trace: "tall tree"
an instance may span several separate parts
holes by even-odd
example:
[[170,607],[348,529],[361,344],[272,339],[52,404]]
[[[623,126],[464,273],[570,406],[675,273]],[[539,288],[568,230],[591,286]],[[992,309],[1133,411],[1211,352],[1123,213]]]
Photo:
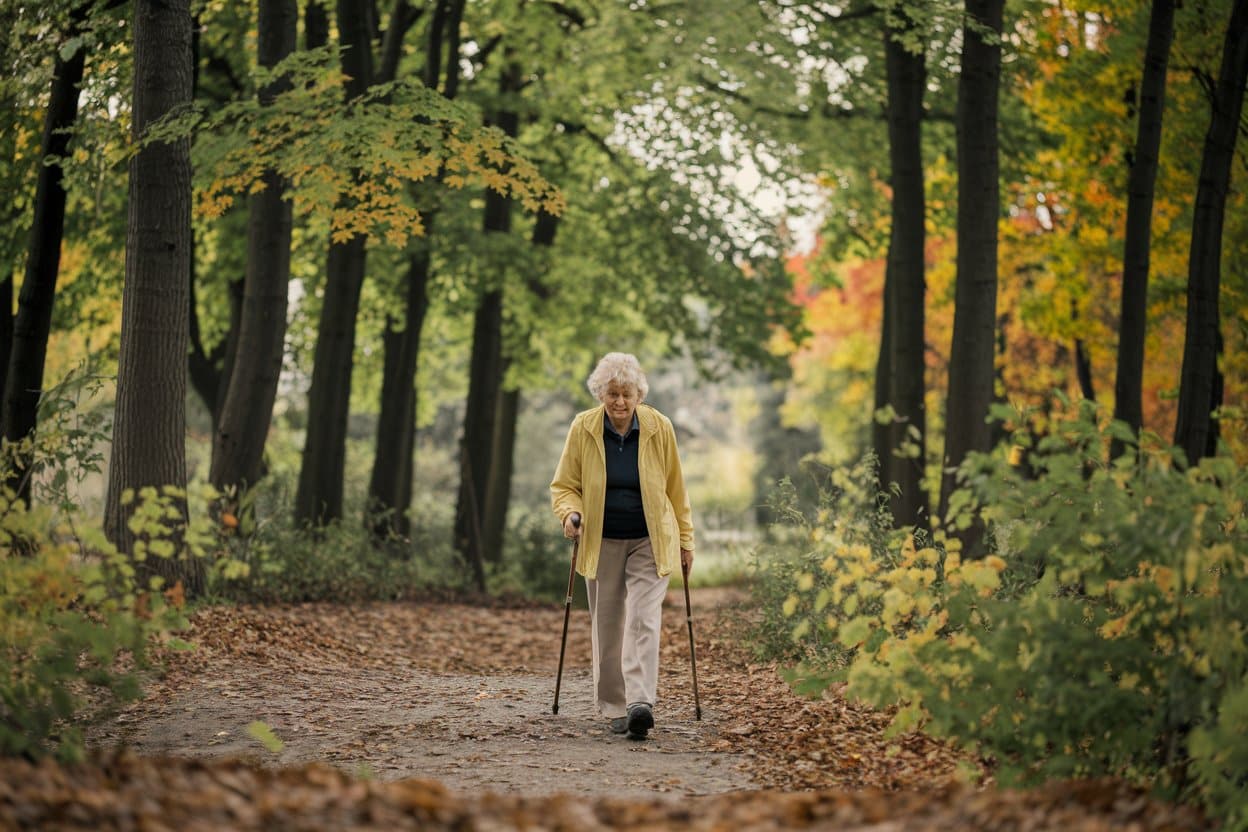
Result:
[[[474,316],[473,339],[469,371],[469,386],[460,451],[461,481],[457,502],[454,535],[456,549],[470,568],[478,589],[485,590],[484,515],[492,464],[492,452],[503,373],[502,335],[504,270],[495,263],[484,280]],[[490,189],[486,194],[483,225],[486,235],[508,235],[511,229],[511,199]],[[508,63],[500,78],[499,90],[502,100],[518,91],[521,79],[519,66],[513,62]],[[493,117],[493,123],[511,137],[517,135],[519,118],[513,105],[505,105]]]
[[[125,277],[114,428],[105,511],[105,532],[122,551],[132,552],[135,538],[127,522],[131,510],[123,497],[146,487],[185,487],[185,399],[187,370],[188,318],[187,293],[191,238],[191,169],[187,139],[151,143],[141,147],[130,163]],[[134,0],[133,45],[134,62],[132,135],[139,142],[150,123],[191,101],[191,17],[189,0]],[[196,558],[149,558],[140,565],[146,571],[182,582],[189,593],[196,594],[204,588],[203,563]],[[185,495],[177,490],[168,495],[175,513],[173,535],[186,518]]]
[[[9,359],[11,354],[13,327],[13,264],[17,261],[20,236],[16,231],[20,210],[17,200],[10,198],[0,210],[0,277],[0,408],[2,404]],[[15,68],[18,58],[7,36],[0,39],[0,118],[5,127],[0,133],[0,168],[4,173],[6,191],[13,192],[19,179],[16,173],[18,156],[17,123],[18,86],[15,80]],[[4,4],[0,9],[0,32],[14,32],[18,19],[18,10],[14,4]]]
[[[957,107],[957,266],[954,321],[946,412],[946,442],[940,513],[946,514],[951,493],[957,486],[955,471],[970,452],[989,450],[992,434],[987,418],[994,395],[994,360],[997,286],[998,222],[1000,214],[998,106],[1004,0],[966,0]],[[966,536],[968,555],[979,549],[976,530]]]
[[[6,440],[17,443],[35,429],[38,404],[42,391],[45,362],[58,276],[65,222],[66,197],[61,160],[66,157],[78,111],[79,89],[83,76],[86,48],[70,46],[68,55],[58,50],[44,124],[41,148],[43,162],[39,168],[25,273],[19,297],[19,306],[12,328],[10,353],[3,380],[3,433]],[[29,500],[31,484],[29,474],[30,456],[26,456],[13,467],[11,485],[24,500]],[[70,42],[79,35],[87,14],[86,3],[72,8],[66,40]]]
[[324,0],[308,0],[305,10],[304,25],[304,48],[310,50],[319,48],[329,44],[329,19]]
[[[383,338],[383,378],[374,462],[369,484],[367,517],[373,537],[379,542],[395,537],[407,537],[411,530],[408,508],[411,502],[414,461],[417,393],[415,382],[421,333],[429,305],[428,285],[431,274],[431,256],[425,243],[409,254],[405,280],[404,315],[388,319]],[[426,216],[426,230],[431,229]]]
[[[357,314],[366,265],[366,237],[358,232],[343,242],[330,242],[326,270],[326,282],[309,393],[307,432],[295,504],[296,521],[319,526],[341,517],[342,509],[345,448]],[[373,81],[372,40],[372,3],[367,0],[338,0],[337,18],[342,47],[342,68],[347,77],[344,94],[349,101],[363,95]]]
[[1204,144],[1194,215],[1187,290],[1186,328],[1175,442],[1184,452],[1190,465],[1216,452],[1219,429],[1212,413],[1221,405],[1222,379],[1218,364],[1222,350],[1219,307],[1222,243],[1225,209],[1248,76],[1248,0],[1235,0],[1225,36],[1220,69],[1216,83],[1210,84],[1211,116]]
[[[483,518],[483,550],[486,557],[496,562],[501,562],[505,539],[507,513],[511,502],[511,484],[514,468],[514,456],[518,416],[520,409],[520,390],[514,387],[500,388],[491,452],[489,478],[486,485]],[[549,250],[554,242],[560,218],[545,212],[539,212],[531,236],[531,242],[534,250]],[[540,282],[545,269],[540,274],[526,268],[528,288],[540,299],[546,300],[550,293]],[[523,344],[532,337],[532,332],[521,332],[515,339]],[[508,363],[505,358],[504,377]]]
[[[1135,146],[1130,162],[1116,379],[1114,417],[1126,422],[1137,434],[1142,426],[1142,389],[1154,191],[1159,162],[1169,52],[1174,33],[1175,0],[1153,0],[1139,96],[1139,116]],[[1123,453],[1122,441],[1115,439],[1111,447],[1111,459]]]
[[[416,380],[421,334],[429,304],[428,287],[431,276],[431,255],[427,241],[418,245],[408,254],[403,315],[388,315],[383,340],[383,376],[374,463],[370,479],[366,511],[374,539],[381,541],[393,537],[406,537],[411,533],[408,512],[411,501],[415,446]],[[456,95],[459,69],[459,29],[465,0],[438,0],[428,28],[425,62],[421,78],[428,89],[441,89],[448,99]],[[424,213],[426,234],[430,233],[436,218],[436,210],[428,207]]]
[[[291,248],[292,212],[290,203],[284,198],[285,182],[271,169],[263,175],[264,190],[249,197],[246,271],[236,348],[247,360],[233,361],[214,435],[209,481],[219,489],[252,486],[261,476],[264,448],[276,396],[283,355]],[[298,13],[296,0],[262,0],[259,4],[257,54],[259,65],[270,69],[295,50]],[[268,104],[290,83],[279,77],[258,91],[262,102]]]
[[926,84],[926,69],[922,41],[914,36],[915,25],[900,8],[896,13],[902,19],[885,18],[885,45],[887,80],[887,113],[892,193],[892,215],[884,293],[884,317],[877,382],[885,385],[884,401],[892,407],[896,417],[884,426],[885,446],[875,448],[880,458],[881,483],[896,483],[900,490],[892,505],[894,519],[900,526],[927,523],[927,499],[922,484],[926,445],[925,382],[925,221],[924,176],[922,154],[923,97]]
[[[188,381],[208,412],[215,434],[237,351],[245,287],[245,257],[237,269],[225,268],[208,295],[213,298],[217,286],[223,285],[228,318],[224,334],[209,348],[205,343],[200,318],[200,286],[208,282],[207,269],[197,269],[195,246],[193,240],[189,282],[189,322]],[[251,27],[250,9],[241,12],[236,8],[214,17],[205,25],[203,4],[196,4],[192,43],[193,55],[192,98],[210,102],[208,106],[226,104],[245,93],[244,72],[236,64],[245,61],[227,47],[232,33],[239,38]],[[223,234],[224,240],[218,247],[218,258],[223,246],[233,248],[239,239],[246,239],[245,223],[239,223],[237,232]],[[218,32],[217,37],[207,38],[205,32]]]

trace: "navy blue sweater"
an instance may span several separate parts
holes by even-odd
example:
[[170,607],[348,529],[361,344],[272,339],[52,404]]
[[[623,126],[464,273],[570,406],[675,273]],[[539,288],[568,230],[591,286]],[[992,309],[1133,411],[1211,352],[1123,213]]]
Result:
[[625,436],[620,436],[605,416],[603,433],[607,481],[605,499],[603,537],[609,539],[635,539],[649,536],[643,509],[638,465],[639,435],[638,419],[634,413],[632,426]]

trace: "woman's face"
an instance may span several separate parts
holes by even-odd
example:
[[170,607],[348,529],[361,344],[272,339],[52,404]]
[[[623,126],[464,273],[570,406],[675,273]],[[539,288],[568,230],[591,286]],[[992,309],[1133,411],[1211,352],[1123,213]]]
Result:
[[615,426],[622,427],[630,423],[640,399],[637,389],[634,385],[612,381],[608,385],[602,399],[609,417]]

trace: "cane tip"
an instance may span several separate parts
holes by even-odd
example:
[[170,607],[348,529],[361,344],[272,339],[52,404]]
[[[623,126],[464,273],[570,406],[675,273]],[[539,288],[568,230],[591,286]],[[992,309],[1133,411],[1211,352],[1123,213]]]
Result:
[[552,713],[557,716],[559,709],[557,704],[556,704],[552,706]]
[[698,708],[695,708],[695,718],[697,721],[701,721],[702,717],[701,711],[699,706]]

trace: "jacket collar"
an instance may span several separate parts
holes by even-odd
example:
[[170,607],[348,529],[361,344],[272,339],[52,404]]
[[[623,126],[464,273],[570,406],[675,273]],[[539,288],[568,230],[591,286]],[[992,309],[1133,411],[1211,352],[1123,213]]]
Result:
[[[643,445],[646,441],[657,433],[659,426],[658,411],[646,404],[638,404],[635,414],[638,423],[639,433],[639,445]],[[579,416],[578,421],[582,428],[594,436],[599,447],[605,449],[602,438],[605,415],[605,405],[601,405],[583,412]]]

